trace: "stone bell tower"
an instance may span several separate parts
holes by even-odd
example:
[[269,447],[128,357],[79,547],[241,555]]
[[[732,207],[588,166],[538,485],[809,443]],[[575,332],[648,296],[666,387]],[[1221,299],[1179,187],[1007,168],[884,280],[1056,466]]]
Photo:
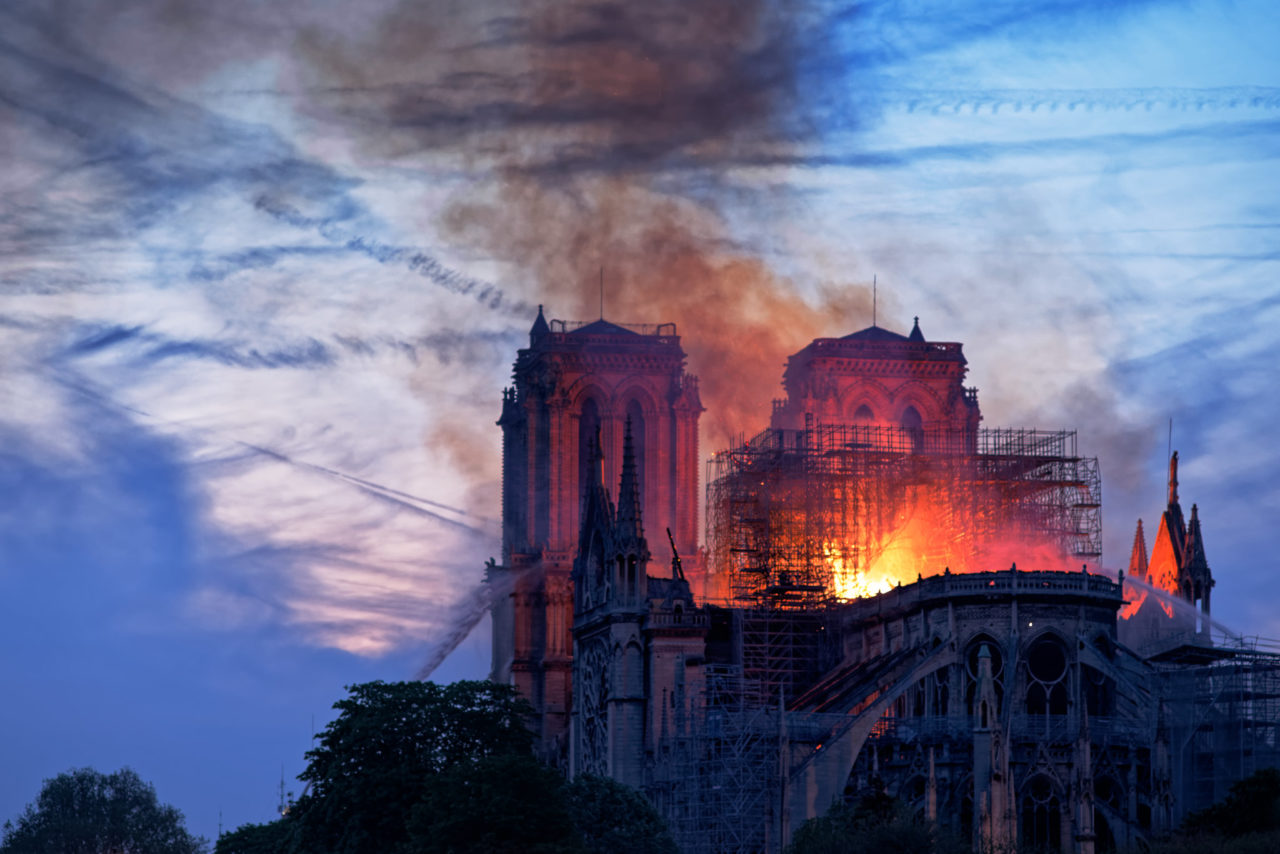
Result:
[[[492,680],[514,684],[536,709],[542,743],[550,758],[564,754],[571,699],[573,592],[570,576],[578,543],[584,492],[592,481],[593,446],[604,460],[603,482],[619,482],[626,421],[630,421],[637,493],[644,517],[658,532],[669,526],[680,556],[697,556],[698,494],[698,420],[702,410],[696,378],[684,371],[685,356],[674,324],[623,326],[600,319],[586,324],[545,319],[540,306],[528,347],[519,351],[513,369],[513,386],[504,392],[500,425],[503,432],[503,548],[501,564],[490,567],[493,626]],[[670,565],[670,548],[664,535],[651,546],[656,565]]]
[[917,320],[907,336],[874,325],[841,338],[818,338],[789,358],[783,378],[787,399],[775,402],[771,427],[798,431],[810,423],[849,424],[897,428],[914,439],[918,450],[926,450],[937,441],[924,442],[925,433],[965,443],[951,450],[976,450],[975,441],[981,417],[976,390],[962,385],[968,368],[960,343],[926,341]]

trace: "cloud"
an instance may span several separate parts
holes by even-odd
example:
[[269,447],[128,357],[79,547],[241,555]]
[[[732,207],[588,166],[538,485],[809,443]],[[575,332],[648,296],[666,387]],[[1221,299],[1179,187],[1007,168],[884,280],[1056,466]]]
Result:
[[[77,394],[166,442],[191,484],[193,520],[220,544],[192,559],[224,568],[190,585],[191,607],[215,625],[273,620],[311,641],[381,651],[433,635],[468,588],[492,542],[499,456],[491,424],[510,361],[537,303],[566,318],[593,316],[602,269],[611,319],[677,322],[706,403],[704,451],[763,424],[786,356],[817,335],[842,334],[869,321],[871,275],[879,274],[884,325],[921,313],[929,335],[965,339],[990,418],[1076,422],[1121,483],[1137,483],[1152,441],[1141,434],[1164,400],[1143,390],[1160,366],[1119,332],[1152,309],[1149,263],[1234,275],[1276,257],[1258,230],[1276,217],[1248,208],[1250,193],[1218,200],[1197,223],[1133,214],[1160,207],[1157,175],[1214,168],[1237,177],[1270,161],[1277,93],[1273,87],[1017,85],[977,72],[983,51],[1016,58],[1145,25],[1165,4],[963,3],[942,16],[917,3],[715,1],[703,3],[374,3],[352,10],[296,4],[71,3],[55,18],[34,2],[8,5],[0,49],[3,143],[16,157],[0,213],[5,322],[20,335],[6,367],[30,408],[7,420],[49,446],[42,454],[90,454],[94,444],[63,410]],[[1169,317],[1152,326],[1191,346],[1198,338]],[[393,605],[412,586],[421,591],[415,617]],[[1196,182],[1181,177],[1167,193],[1196,194]],[[1219,228],[1213,240],[1175,237]]]
[[[8,645],[32,664],[16,680],[33,702],[7,723],[36,732],[41,761],[15,759],[13,780],[57,773],[48,763],[166,761],[222,770],[225,792],[188,795],[209,835],[225,802],[228,823],[268,820],[281,760],[306,750],[308,718],[354,680],[410,674],[472,624],[483,558],[497,554],[500,392],[538,304],[564,319],[595,318],[603,269],[606,316],[617,321],[676,321],[705,402],[703,453],[764,425],[785,358],[817,335],[844,334],[871,322],[871,277],[879,278],[878,323],[904,332],[916,314],[930,340],[962,340],[989,426],[1077,427],[1081,452],[1101,456],[1108,561],[1123,561],[1136,517],[1160,512],[1168,416],[1183,460],[1183,499],[1198,502],[1216,576],[1215,615],[1243,630],[1265,631],[1267,616],[1251,609],[1279,594],[1265,569],[1280,463],[1273,448],[1276,278],[1275,17],[1256,1],[1225,9],[1162,2],[853,2],[782,0],[620,2],[388,0],[343,4],[123,0],[15,1],[0,5],[0,467],[0,581]],[[119,733],[154,735],[177,721],[210,722],[206,729],[144,745]],[[271,760],[247,771],[231,741]],[[468,665],[442,674],[481,675],[483,650]],[[256,740],[245,720],[279,720]],[[207,737],[230,721],[238,728],[225,742]],[[0,792],[16,808],[30,792]]]

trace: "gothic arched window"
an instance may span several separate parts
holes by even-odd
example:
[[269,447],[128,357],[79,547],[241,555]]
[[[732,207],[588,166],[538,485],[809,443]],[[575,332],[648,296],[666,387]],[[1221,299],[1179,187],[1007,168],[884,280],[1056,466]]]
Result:
[[1068,698],[1067,678],[1068,672],[1067,650],[1057,639],[1045,635],[1032,643],[1027,653],[1027,679],[1026,712],[1033,715],[1063,715],[1067,714]]
[[599,407],[594,398],[587,398],[584,402],[579,416],[578,455],[578,487],[579,501],[585,493],[587,485],[591,478],[592,448],[597,439],[601,422]]
[[923,419],[914,406],[908,406],[904,411],[901,418],[901,427],[911,444],[913,452],[919,453],[923,450],[924,436]]
[[1023,788],[1022,809],[1022,838],[1025,847],[1038,851],[1059,851],[1061,843],[1061,801],[1052,780],[1043,774],[1038,774],[1030,779]]

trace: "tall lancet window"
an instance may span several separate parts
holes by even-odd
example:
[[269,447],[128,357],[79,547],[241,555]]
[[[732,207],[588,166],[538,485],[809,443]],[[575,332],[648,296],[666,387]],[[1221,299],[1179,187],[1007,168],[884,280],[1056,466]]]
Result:
[[592,476],[591,467],[594,456],[600,449],[593,450],[595,444],[598,440],[600,421],[599,407],[593,398],[587,398],[583,404],[579,419],[578,454],[578,494],[580,503]]
[[919,412],[912,406],[908,406],[902,414],[901,426],[911,445],[913,452],[919,453],[923,450],[924,438],[923,420]]
[[[626,415],[630,420],[633,454],[636,468],[639,499],[639,507],[644,511],[648,509],[646,499],[646,474],[647,470],[646,445],[646,430],[643,412],[639,401],[633,400],[627,406]],[[654,524],[654,520],[646,519],[647,524]]]

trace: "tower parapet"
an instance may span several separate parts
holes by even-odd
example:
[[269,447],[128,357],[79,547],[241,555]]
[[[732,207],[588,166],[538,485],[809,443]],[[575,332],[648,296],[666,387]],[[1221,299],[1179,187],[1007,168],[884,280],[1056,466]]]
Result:
[[910,335],[905,336],[874,325],[841,338],[819,338],[789,358],[783,380],[788,397],[774,408],[772,426],[778,429],[801,429],[807,422],[888,426],[910,431],[942,430],[974,436],[981,418],[976,390],[962,385],[968,367],[959,342],[926,342],[917,320]]

